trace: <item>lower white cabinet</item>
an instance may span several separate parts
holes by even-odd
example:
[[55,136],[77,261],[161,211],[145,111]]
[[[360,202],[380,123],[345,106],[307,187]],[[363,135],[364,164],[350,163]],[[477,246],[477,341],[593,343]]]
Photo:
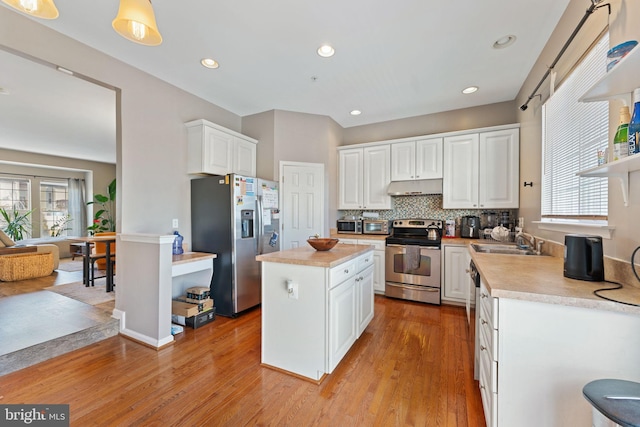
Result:
[[357,338],[357,314],[356,303],[357,299],[356,278],[352,277],[329,290],[329,335],[330,339],[329,344],[329,372],[333,371],[339,362],[345,355]]
[[374,314],[374,295],[373,282],[375,266],[370,266],[359,274],[359,275],[356,279],[356,295],[358,303],[357,318],[357,333],[358,337],[362,334],[367,326],[373,318]]
[[640,315],[637,310],[623,312],[501,297],[497,298],[491,296],[483,280],[481,280],[477,342],[479,351],[480,371],[479,384],[487,427],[589,426],[601,424],[592,424],[592,407],[583,396],[582,388],[594,379],[617,378],[640,383]]
[[374,246],[374,263],[373,286],[374,292],[378,294],[385,294],[385,276],[386,272],[385,267],[385,240],[358,239],[344,238],[340,237],[340,243],[351,244],[369,245]]
[[[373,249],[364,254],[331,268],[275,262],[262,262],[262,363],[318,381],[325,375],[332,372],[374,317],[373,277],[374,273]],[[292,293],[288,292],[289,283],[293,288]]]
[[468,295],[470,291],[469,282],[469,275],[468,271],[470,262],[470,257],[469,252],[466,246],[443,245],[443,274],[444,272],[443,283],[444,281],[442,300],[458,303],[466,304]]

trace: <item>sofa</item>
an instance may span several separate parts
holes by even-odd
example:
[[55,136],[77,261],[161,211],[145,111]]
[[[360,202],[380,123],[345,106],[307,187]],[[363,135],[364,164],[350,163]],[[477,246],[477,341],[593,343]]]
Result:
[[[51,253],[53,261],[53,270],[57,269],[59,265],[60,253],[60,249],[58,245],[53,242],[49,243],[36,243],[36,253]],[[16,246],[16,242],[13,241],[4,231],[0,230],[0,248],[8,247],[12,247]],[[18,246],[31,245],[28,240],[23,240],[18,242]],[[67,253],[69,251],[68,246],[68,240],[66,245],[67,249]],[[31,240],[37,240],[35,239],[28,239]]]

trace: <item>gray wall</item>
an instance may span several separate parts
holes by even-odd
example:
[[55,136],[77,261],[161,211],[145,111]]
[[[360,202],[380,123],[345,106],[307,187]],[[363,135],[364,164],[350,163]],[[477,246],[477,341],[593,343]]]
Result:
[[171,220],[177,217],[180,221],[180,229],[190,241],[190,222],[189,177],[186,172],[186,130],[183,123],[195,119],[203,118],[237,131],[241,131],[241,117],[177,88],[45,27],[6,8],[0,8],[0,44],[80,73],[118,88],[119,108],[117,112],[118,126],[117,133],[118,221],[118,231],[128,233],[171,233]]
[[514,101],[510,101],[426,115],[343,129],[342,145],[347,145],[416,136],[502,125],[517,123],[517,107]]
[[[540,230],[531,221],[541,220],[540,196],[542,135],[541,128],[541,98],[535,98],[530,102],[529,107],[525,112],[518,111],[518,120],[521,124],[521,166],[521,181],[533,181],[534,186],[520,189],[520,215],[525,217],[525,228],[548,240],[564,243],[564,233],[559,233]],[[609,224],[615,226],[612,240],[604,240],[605,255],[628,261],[632,252],[640,243],[640,231],[633,221],[640,216],[640,172],[632,172],[630,176],[630,189],[629,206],[624,208],[619,183],[610,178],[609,191]],[[588,4],[582,2],[571,2],[517,97],[517,105],[523,104],[542,77],[547,67],[554,59],[584,14]],[[640,28],[637,24],[637,18],[640,14],[640,3],[636,0],[613,0],[610,21],[610,42],[611,47],[627,40],[640,40]],[[556,67],[559,83],[573,65],[607,25],[607,10],[603,8],[591,15],[587,22]],[[612,140],[617,124],[620,101],[611,101],[610,106],[610,140]],[[549,98],[549,83],[547,79],[541,88],[542,102]]]

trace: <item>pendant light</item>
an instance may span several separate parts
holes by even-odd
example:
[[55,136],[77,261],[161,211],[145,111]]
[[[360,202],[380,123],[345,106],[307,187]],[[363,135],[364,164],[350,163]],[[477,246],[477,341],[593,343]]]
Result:
[[56,19],[59,15],[59,13],[53,1],[54,0],[1,0],[5,3],[21,12],[40,18],[47,19]]
[[161,44],[162,38],[158,30],[156,23],[153,9],[150,0],[120,0],[120,4],[118,13],[112,24],[115,31],[122,36],[134,42],[149,46],[155,46]]

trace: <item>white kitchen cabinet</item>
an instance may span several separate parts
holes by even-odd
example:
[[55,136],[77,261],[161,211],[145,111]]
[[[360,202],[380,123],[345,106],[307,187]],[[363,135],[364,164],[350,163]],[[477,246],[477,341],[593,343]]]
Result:
[[[369,250],[363,254],[330,268],[318,266],[262,261],[262,363],[317,381],[332,372],[373,318],[373,251]],[[288,281],[294,288],[296,292],[288,293]],[[278,257],[288,250],[278,253]]]
[[357,336],[359,337],[364,331],[374,316],[374,290],[373,286],[374,280],[374,266],[372,265],[359,273],[355,280],[356,282],[357,311]]
[[443,138],[431,138],[414,141],[400,142],[391,144],[391,181],[401,181],[423,179],[440,179],[443,175],[442,158],[443,142]]
[[491,297],[485,285],[481,280],[480,293],[479,319],[478,332],[476,339],[479,351],[479,363],[480,367],[479,384],[486,423],[487,427],[495,427],[499,424],[497,423],[498,387],[498,352],[497,348],[498,342],[498,299]]
[[390,146],[387,144],[368,147],[339,150],[339,209],[353,210],[368,209],[374,210],[383,209],[391,209],[391,198],[387,193],[387,188],[390,182]]
[[385,291],[385,276],[386,272],[385,255],[385,240],[357,239],[353,239],[347,238],[347,239],[340,237],[340,243],[351,244],[370,245],[374,246],[373,259],[374,257],[374,265],[373,288],[375,293],[384,295]]
[[640,333],[640,316],[632,313],[500,297],[496,298],[490,295],[483,278],[481,282],[477,341],[479,351],[480,373],[479,385],[487,427],[590,426],[592,419],[592,408],[582,394],[582,388],[594,379],[607,378],[619,378],[640,383]]
[[185,124],[188,131],[188,174],[202,174],[225,175],[231,173],[254,177],[256,173],[256,166],[257,140],[251,138],[205,120],[195,120]]
[[337,365],[351,347],[357,338],[357,311],[356,304],[357,300],[356,277],[351,277],[333,288],[329,290],[328,306],[329,310],[329,372],[333,371]]
[[468,271],[470,262],[470,257],[469,252],[466,246],[443,245],[444,287],[442,300],[466,305],[467,297],[470,291],[469,282],[469,275]]
[[519,207],[519,128],[513,128],[486,132],[458,135],[444,138],[443,195],[443,209],[506,209]]

